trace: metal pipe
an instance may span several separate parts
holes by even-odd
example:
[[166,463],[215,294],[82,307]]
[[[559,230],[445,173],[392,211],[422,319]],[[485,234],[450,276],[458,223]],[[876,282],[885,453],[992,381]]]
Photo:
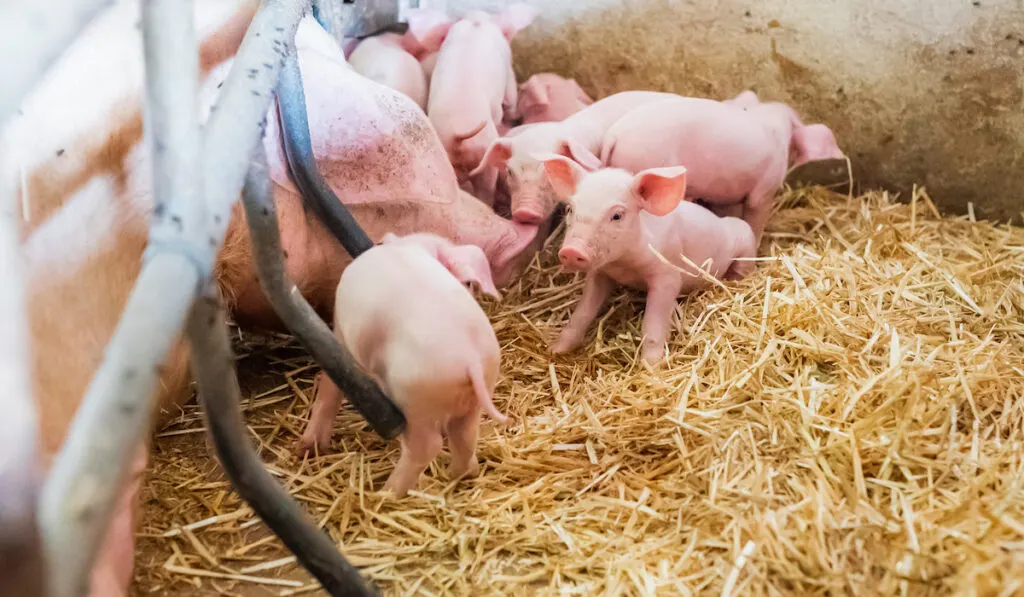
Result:
[[287,276],[283,264],[279,228],[263,148],[258,146],[254,156],[252,168],[243,191],[243,200],[255,258],[261,283],[276,312],[333,381],[362,415],[383,438],[391,439],[401,433],[405,420],[403,413],[358,366],[349,352],[338,343],[329,329]]
[[203,249],[205,209],[200,190],[200,133],[195,103],[198,92],[198,59],[191,0],[146,0],[142,2],[143,46],[146,62],[146,124],[153,166],[154,220],[151,227],[148,257],[105,355],[104,363],[93,379],[44,488],[41,513],[53,597],[71,597],[86,594],[99,546],[103,541],[116,499],[123,487],[130,462],[144,438],[159,377],[158,368],[178,336],[200,283],[204,279],[202,267],[212,268],[212,260],[196,256]]
[[312,147],[300,66],[295,52],[290,52],[284,60],[277,90],[278,108],[286,157],[296,186],[300,191],[305,206],[311,210],[353,258],[373,246],[372,242],[319,173]]
[[341,47],[344,42],[343,34],[346,22],[346,13],[349,12],[346,8],[342,0],[312,0],[312,13],[314,17],[320,24],[335,40]]
[[241,402],[229,337],[222,310],[216,297],[205,296],[197,300],[188,324],[187,331],[192,350],[191,362],[198,384],[198,391],[206,423],[219,458],[234,487],[259,516],[295,555],[297,559],[322,585],[329,594],[335,597],[352,597],[379,594],[340,553],[329,538],[273,479],[251,445],[239,406]]
[[6,0],[0,4],[0,56],[5,57],[3,84],[0,88],[0,123],[4,123],[56,59],[65,51],[67,47],[111,0],[66,0],[58,4],[33,0]]
[[40,478],[38,420],[30,376],[30,351],[22,272],[19,250],[15,195],[13,186],[5,185],[0,188],[0,378],[3,382],[3,391],[0,395],[0,468],[0,594],[30,597],[42,596],[44,588],[44,564],[42,544],[37,523],[37,502]]
[[[182,328],[198,289],[205,286],[226,230],[230,207],[238,198],[248,167],[249,156],[261,138],[260,124],[269,106],[282,59],[306,3],[301,0],[267,0],[252,21],[204,135],[201,154],[193,148],[169,147],[190,137],[151,135],[155,160],[167,159],[153,168],[181,168],[176,178],[159,172],[154,180],[176,185],[154,214],[153,236],[139,277],[106,352],[104,362],[95,375],[43,489],[40,512],[54,597],[85,595],[90,569],[110,518],[114,495],[124,480],[129,460],[148,425],[158,377],[157,371]],[[173,72],[182,78],[149,91],[151,125],[160,126],[156,113],[162,108],[175,110],[166,123],[168,127],[190,126],[196,117],[197,49],[193,32],[191,2],[153,0],[144,6],[147,52],[148,84]],[[184,172],[190,160],[165,157],[185,151],[208,156],[202,173]],[[204,201],[189,201],[190,179],[201,181]],[[181,102],[156,100],[160,91],[180,94]]]
[[[344,37],[357,38],[363,39],[389,30],[400,22],[401,10],[399,0],[355,0],[348,22],[343,33]],[[404,32],[404,30],[395,30],[395,32]]]

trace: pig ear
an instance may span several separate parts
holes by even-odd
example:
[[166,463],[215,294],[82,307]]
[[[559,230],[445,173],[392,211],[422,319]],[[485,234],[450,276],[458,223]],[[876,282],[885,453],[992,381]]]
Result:
[[570,137],[559,142],[557,153],[574,160],[589,171],[595,171],[601,167],[601,160],[575,139]]
[[496,254],[489,259],[493,271],[497,272],[503,269],[514,259],[526,250],[526,249],[538,234],[539,226],[532,224],[523,224],[516,222],[512,222],[515,231],[516,237],[512,242],[502,245]]
[[506,163],[510,158],[512,153],[511,140],[504,138],[497,139],[489,146],[477,167],[469,173],[470,177],[476,176],[486,169],[492,167],[499,167]]
[[384,234],[380,241],[380,244],[386,244],[395,242],[399,240],[399,238],[395,233],[389,232]]
[[496,16],[494,20],[501,30],[506,39],[510,41],[514,38],[517,33],[531,24],[539,13],[538,10],[524,3],[515,3],[507,8],[502,14]]
[[568,79],[573,87],[575,95],[580,102],[585,105],[590,105],[593,103],[593,99],[582,89],[575,79]]
[[567,199],[574,195],[579,182],[587,173],[585,169],[573,160],[562,155],[550,154],[534,154],[530,156],[542,163],[545,169],[546,176],[557,195],[563,199]]
[[656,216],[663,216],[673,211],[685,197],[686,185],[686,168],[682,166],[653,168],[642,171],[635,176],[632,188],[639,200],[642,209]]
[[518,107],[520,111],[524,116],[546,108],[550,103],[547,87],[540,80],[537,75],[533,75],[524,83],[519,87],[519,100]]
[[466,245],[456,246],[452,245],[441,247],[438,252],[439,261],[463,284],[477,284],[483,292],[495,298],[500,299],[500,294],[494,284],[490,265],[484,252],[480,247],[473,245]]
[[791,146],[791,159],[794,167],[813,161],[831,159],[844,159],[845,155],[838,146],[832,131],[825,124],[811,124],[794,129]]
[[746,90],[737,95],[736,97],[726,101],[725,103],[731,103],[745,109],[758,105],[760,102],[756,94],[750,90]]
[[[407,11],[407,19],[409,27],[402,44],[411,53],[417,55],[439,51],[453,23],[451,19],[445,14],[435,10],[414,8]],[[419,45],[416,49],[413,42]]]

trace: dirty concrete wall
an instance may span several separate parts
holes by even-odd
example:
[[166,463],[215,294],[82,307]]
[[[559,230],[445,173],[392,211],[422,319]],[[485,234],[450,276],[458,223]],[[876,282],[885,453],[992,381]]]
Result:
[[[1024,167],[1024,0],[757,0],[526,0],[543,12],[541,18],[513,42],[519,79],[546,70],[573,76],[596,97],[627,89],[646,88],[721,99],[751,87],[764,99],[785,101],[797,108],[807,122],[824,122],[834,130],[842,148],[852,159],[859,188],[882,186],[907,193],[914,184],[925,185],[939,207],[950,213],[963,213],[971,201],[978,217],[1021,220],[1024,203],[1021,172]],[[497,0],[447,0],[453,14],[472,7],[496,10],[505,3]]]

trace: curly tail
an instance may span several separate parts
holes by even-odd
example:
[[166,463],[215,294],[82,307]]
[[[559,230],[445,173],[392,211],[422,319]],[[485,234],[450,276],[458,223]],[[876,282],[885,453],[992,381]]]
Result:
[[484,380],[482,368],[478,360],[468,367],[468,374],[476,395],[477,400],[481,408],[493,419],[503,425],[507,425],[510,421],[508,417],[499,412],[495,407],[492,401],[489,389],[488,389]]

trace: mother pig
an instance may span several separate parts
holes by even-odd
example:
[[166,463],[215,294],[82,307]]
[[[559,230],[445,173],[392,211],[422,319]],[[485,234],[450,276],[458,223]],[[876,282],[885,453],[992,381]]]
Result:
[[[3,129],[1,184],[21,186],[23,244],[34,387],[45,453],[51,457],[59,448],[87,386],[96,371],[139,272],[152,208],[150,154],[142,136],[143,68],[137,2],[120,2],[105,13],[65,52],[23,106],[23,116]],[[422,112],[408,98],[356,75],[347,67],[340,49],[313,21],[305,21],[296,35],[301,67],[308,83],[306,94],[317,161],[330,185],[351,205],[353,214],[373,239],[389,232],[431,231],[462,244],[476,244],[485,250],[498,280],[508,281],[526,258],[537,229],[504,222],[476,200],[459,193],[444,150]],[[330,296],[348,259],[335,240],[302,209],[301,200],[285,176],[276,119],[270,118],[266,141],[275,175],[275,195],[288,273],[309,301],[329,312]],[[196,5],[202,71],[208,74],[201,97],[208,113],[229,65],[221,64],[235,53],[258,3],[253,0],[210,0]],[[256,279],[247,233],[238,208],[215,267],[215,277],[239,323],[280,326]],[[131,574],[136,478],[124,489],[93,576],[93,595],[125,595]],[[188,396],[187,348],[180,343],[165,360],[157,401],[164,419]],[[144,470],[147,452],[141,445],[133,470],[136,477]]]

